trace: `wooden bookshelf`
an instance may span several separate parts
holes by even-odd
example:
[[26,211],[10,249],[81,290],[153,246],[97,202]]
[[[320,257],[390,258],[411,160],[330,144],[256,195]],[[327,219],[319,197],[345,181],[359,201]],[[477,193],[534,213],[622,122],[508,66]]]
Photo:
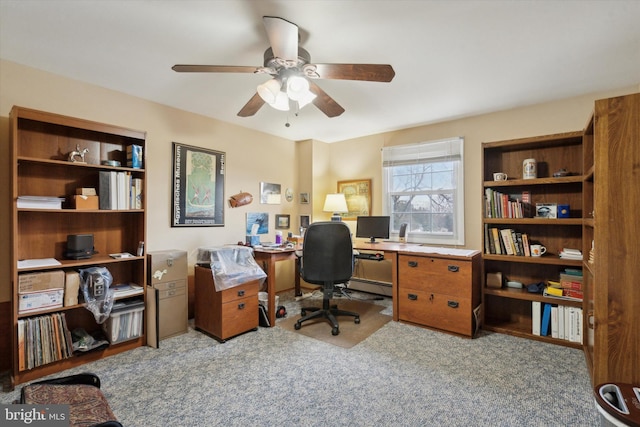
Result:
[[[129,145],[145,146],[145,132],[15,106],[10,113],[12,164],[12,248],[11,252],[12,296],[12,386],[146,344],[145,334],[133,340],[109,346],[101,350],[84,353],[75,352],[71,357],[27,369],[20,362],[20,348],[24,349],[24,339],[20,344],[18,334],[18,321],[63,312],[69,331],[79,327],[91,333],[101,329],[83,303],[60,308],[40,310],[36,312],[19,313],[19,281],[20,275],[55,270],[71,271],[94,266],[106,267],[113,277],[113,283],[133,282],[143,286],[146,282],[146,256],[140,256],[124,259],[113,259],[107,254],[123,252],[136,253],[139,242],[145,241],[146,209],[138,209],[114,210],[75,210],[71,203],[77,187],[92,187],[98,191],[98,172],[103,171],[121,172],[142,180],[144,197],[145,169],[126,167],[126,150]],[[68,234],[93,234],[96,254],[88,259],[65,259],[66,243]],[[62,209],[17,208],[18,196],[64,197]],[[18,268],[18,259],[56,258],[62,265],[40,267]],[[83,163],[70,161],[68,155],[78,147],[88,149]],[[106,160],[118,160],[122,166],[110,166],[101,164]],[[144,293],[131,298],[145,299]]]

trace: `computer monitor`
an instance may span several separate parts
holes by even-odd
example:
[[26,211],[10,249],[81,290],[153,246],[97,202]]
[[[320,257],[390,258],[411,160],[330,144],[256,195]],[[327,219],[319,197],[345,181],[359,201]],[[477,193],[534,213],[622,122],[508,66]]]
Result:
[[382,239],[389,239],[390,220],[390,216],[357,216],[356,233],[356,238],[366,238],[370,239],[370,243],[377,243],[375,239],[377,238]]

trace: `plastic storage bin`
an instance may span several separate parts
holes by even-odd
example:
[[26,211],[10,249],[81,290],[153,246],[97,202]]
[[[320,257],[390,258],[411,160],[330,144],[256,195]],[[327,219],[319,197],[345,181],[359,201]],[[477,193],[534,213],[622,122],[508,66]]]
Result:
[[114,344],[138,338],[142,335],[143,329],[144,302],[132,304],[127,304],[121,307],[114,307],[109,317],[102,325],[104,331],[107,339],[111,344]]

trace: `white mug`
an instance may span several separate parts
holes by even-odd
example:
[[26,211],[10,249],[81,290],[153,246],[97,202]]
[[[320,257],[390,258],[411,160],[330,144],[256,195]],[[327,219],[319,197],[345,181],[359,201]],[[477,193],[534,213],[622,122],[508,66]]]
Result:
[[506,173],[498,172],[493,174],[494,181],[505,181],[509,178],[508,177]]
[[538,257],[546,253],[546,247],[543,246],[538,244],[535,244],[530,246],[531,254],[531,256]]
[[528,158],[523,161],[523,179],[533,179],[537,178],[537,173],[536,160],[532,158]]

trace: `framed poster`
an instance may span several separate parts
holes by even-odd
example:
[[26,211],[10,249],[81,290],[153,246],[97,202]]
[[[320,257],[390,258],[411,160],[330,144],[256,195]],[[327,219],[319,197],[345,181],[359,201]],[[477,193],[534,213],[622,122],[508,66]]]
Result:
[[308,215],[301,215],[300,218],[300,228],[304,228],[305,229],[309,227],[310,221],[310,216]]
[[290,227],[290,215],[286,214],[287,215],[275,214],[276,224],[275,228],[278,229],[289,229]]
[[173,142],[173,196],[171,226],[176,227],[199,226],[224,226],[224,191],[225,153]]
[[337,190],[338,193],[343,193],[345,196],[347,204],[348,212],[341,214],[343,220],[355,220],[357,216],[371,216],[371,179],[358,179],[360,180],[338,181]]
[[309,193],[305,192],[301,192],[299,195],[300,200],[300,204],[309,204]]

